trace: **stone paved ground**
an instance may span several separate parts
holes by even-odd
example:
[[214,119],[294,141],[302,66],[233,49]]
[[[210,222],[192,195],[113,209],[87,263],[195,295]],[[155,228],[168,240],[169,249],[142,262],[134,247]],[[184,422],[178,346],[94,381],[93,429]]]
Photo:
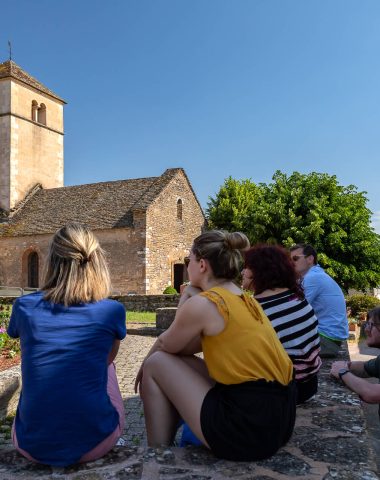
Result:
[[142,405],[139,396],[134,394],[134,380],[137,374],[139,368],[146,354],[155,341],[155,337],[147,336],[127,335],[126,339],[122,342],[116,361],[116,369],[122,396],[125,400],[126,418],[126,426],[124,436],[128,443],[137,446],[146,446],[146,440],[144,418]]
[[[320,375],[320,386],[318,394],[311,402],[298,409],[296,427],[290,443],[269,460],[258,462],[229,462],[217,459],[203,448],[186,448],[146,449],[143,416],[139,398],[134,395],[133,384],[136,373],[145,354],[154,341],[153,337],[131,335],[123,342],[117,361],[117,371],[127,410],[127,426],[124,434],[127,444],[115,448],[103,458],[95,462],[59,469],[33,464],[23,458],[5,441],[0,448],[0,480],[54,480],[125,480],[129,479],[156,480],[224,480],[234,478],[244,480],[379,480],[360,402],[358,398],[328,376],[330,362],[324,362]],[[342,349],[341,358],[347,358],[347,351]]]

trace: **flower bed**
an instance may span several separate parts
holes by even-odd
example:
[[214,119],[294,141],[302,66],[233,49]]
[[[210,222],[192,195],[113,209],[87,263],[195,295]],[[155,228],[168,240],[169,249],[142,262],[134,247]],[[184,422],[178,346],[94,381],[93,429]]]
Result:
[[[20,355],[20,343],[18,339],[14,339],[10,337],[6,333],[12,309],[11,305],[4,304],[0,304],[0,357],[7,359],[13,359]],[[13,364],[11,362],[10,366]]]

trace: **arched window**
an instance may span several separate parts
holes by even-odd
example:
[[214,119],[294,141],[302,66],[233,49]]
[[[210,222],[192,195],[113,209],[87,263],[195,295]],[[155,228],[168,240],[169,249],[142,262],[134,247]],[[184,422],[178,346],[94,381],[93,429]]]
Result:
[[178,199],[177,202],[177,219],[182,220],[183,212],[183,204],[181,199]]
[[46,105],[42,103],[41,104],[38,110],[38,123],[40,123],[44,125],[46,125]]
[[39,284],[39,260],[38,253],[34,251],[29,254],[27,263],[28,273],[28,285],[26,286],[33,288],[38,288]]
[[38,104],[36,100],[33,100],[32,102],[31,117],[32,121],[37,122],[38,120]]

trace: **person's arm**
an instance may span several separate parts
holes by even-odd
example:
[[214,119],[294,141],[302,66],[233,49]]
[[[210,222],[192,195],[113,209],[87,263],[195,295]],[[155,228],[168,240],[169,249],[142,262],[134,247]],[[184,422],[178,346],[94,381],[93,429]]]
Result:
[[18,325],[18,301],[16,300],[13,305],[10,319],[7,330],[7,335],[13,338],[19,338],[20,336]]
[[135,381],[135,392],[137,392],[139,384],[141,383],[144,363],[147,358],[157,351],[162,351],[173,354],[184,354],[188,355],[201,351],[199,343],[202,333],[209,335],[215,334],[224,328],[224,320],[219,314],[214,304],[205,298],[197,295],[188,299],[177,311],[174,321],[168,329],[159,336],[145,358],[140,368]]
[[367,403],[380,403],[380,385],[370,383],[363,379],[356,376],[356,372],[361,375],[366,375],[364,368],[364,362],[352,362],[336,361],[338,362],[333,362],[330,373],[334,377],[340,380],[339,371],[346,368],[350,370],[349,372],[343,375],[341,380],[346,386],[359,395],[361,399]]
[[304,293],[307,300],[312,306],[317,297],[319,293],[320,286],[315,275],[314,276],[313,272],[308,272],[305,276],[303,280],[302,285],[304,289]]
[[115,339],[111,348],[111,350],[108,356],[108,365],[110,365],[115,359],[118,353],[119,348],[120,344],[120,340],[116,339]]
[[347,367],[350,371],[351,372],[358,377],[365,378],[370,378],[364,367],[364,362],[360,361],[353,361],[351,362],[347,362]]
[[181,355],[194,355],[194,354],[202,352],[202,348],[201,337],[200,335],[193,339],[179,352],[177,352]]

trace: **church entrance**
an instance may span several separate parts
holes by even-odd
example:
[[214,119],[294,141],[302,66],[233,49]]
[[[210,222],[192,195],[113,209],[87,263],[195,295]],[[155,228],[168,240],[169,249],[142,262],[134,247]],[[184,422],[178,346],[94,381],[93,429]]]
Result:
[[188,281],[187,271],[184,264],[174,264],[174,278],[173,285],[179,294],[180,292],[180,287],[184,282]]

